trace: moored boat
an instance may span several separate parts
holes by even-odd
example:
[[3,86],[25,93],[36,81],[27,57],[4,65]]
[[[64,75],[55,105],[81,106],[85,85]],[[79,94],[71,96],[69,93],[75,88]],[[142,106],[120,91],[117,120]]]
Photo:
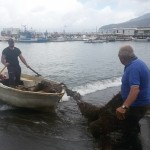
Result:
[[103,39],[89,39],[83,42],[86,43],[103,43],[107,41]]
[[150,40],[150,38],[148,37],[146,38],[133,38],[133,41],[138,42],[149,42]]
[[41,36],[37,36],[35,32],[34,31],[30,31],[26,30],[26,27],[25,30],[22,32],[20,32],[19,37],[16,41],[18,42],[31,43],[43,43],[48,42],[48,39],[45,37]]
[[[18,107],[26,108],[30,108],[40,110],[45,110],[54,111],[57,107],[57,105],[60,101],[64,94],[64,92],[63,87],[61,91],[62,92],[54,93],[49,93],[41,91],[35,91],[37,92],[30,90],[29,91],[18,89],[20,88],[13,88],[0,83],[0,100],[10,105]],[[45,79],[44,79],[41,77],[37,77],[23,74],[21,78],[24,84],[24,87],[28,88],[32,88],[42,81],[44,81],[48,82],[52,84],[59,84],[59,83]]]

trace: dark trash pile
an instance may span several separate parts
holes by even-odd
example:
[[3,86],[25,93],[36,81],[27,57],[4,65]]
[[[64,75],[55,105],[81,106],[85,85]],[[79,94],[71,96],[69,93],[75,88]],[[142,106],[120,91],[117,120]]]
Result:
[[59,84],[55,84],[45,81],[41,81],[41,82],[37,84],[33,90],[34,92],[43,91],[47,93],[61,93],[62,89],[62,86]]
[[36,85],[31,87],[26,87],[23,85],[16,87],[17,89],[25,91],[39,92],[52,93],[61,93],[62,89],[62,88],[61,84],[55,84],[44,80],[42,81]]
[[75,99],[77,103],[81,113],[85,118],[87,118],[89,124],[89,128],[93,136],[97,138],[98,137],[103,134],[107,134],[116,130],[119,128],[118,125],[118,120],[116,117],[116,108],[120,106],[121,105],[120,101],[121,97],[120,93],[119,93],[112,98],[105,106],[99,107],[92,104],[86,102],[82,100],[81,95],[75,91],[72,91],[66,88],[66,91],[67,95],[73,97],[74,101]]
[[[133,150],[137,149],[135,147],[139,144],[138,141],[138,135],[140,132],[140,126],[133,126],[135,125],[129,127],[128,122],[129,124],[128,120],[118,120],[116,116],[116,108],[117,108],[122,105],[122,101],[121,94],[119,93],[114,96],[110,101],[103,106],[99,107],[89,103],[83,101],[81,96],[78,92],[70,90],[65,86],[66,91],[67,95],[71,97],[76,101],[78,106],[81,113],[88,121],[88,128],[91,133],[98,143],[98,147],[103,150],[108,149],[113,150],[122,150],[121,146],[122,148],[123,146],[123,150],[129,150],[129,149]],[[138,144],[133,146],[132,144],[137,142]]]

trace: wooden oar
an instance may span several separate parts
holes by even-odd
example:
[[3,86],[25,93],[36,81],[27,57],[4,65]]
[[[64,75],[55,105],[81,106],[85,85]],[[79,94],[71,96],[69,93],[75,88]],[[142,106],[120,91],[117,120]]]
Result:
[[5,70],[6,66],[4,66],[0,72],[0,74]]
[[34,72],[36,74],[38,75],[36,76],[42,76],[40,74],[30,67],[27,67]]

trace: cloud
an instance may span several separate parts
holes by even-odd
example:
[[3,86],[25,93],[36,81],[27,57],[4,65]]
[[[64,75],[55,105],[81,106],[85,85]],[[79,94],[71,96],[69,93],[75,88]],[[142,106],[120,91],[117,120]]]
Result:
[[27,25],[28,28],[33,28],[36,30],[41,30],[45,31],[46,29],[49,31],[63,31],[64,29],[67,31],[95,31],[95,29],[107,24],[123,22],[134,18],[143,14],[149,12],[150,4],[150,0],[127,0],[123,1],[119,0],[65,0],[12,0],[3,1],[5,0],[0,0],[1,5],[0,6],[1,19],[0,26],[1,29],[7,27],[17,27],[21,28],[21,25]]

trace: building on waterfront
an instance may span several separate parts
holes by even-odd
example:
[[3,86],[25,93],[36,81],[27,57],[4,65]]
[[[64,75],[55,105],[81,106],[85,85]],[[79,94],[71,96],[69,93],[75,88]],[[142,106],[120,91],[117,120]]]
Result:
[[106,29],[100,28],[98,33],[100,34],[98,35],[117,35],[132,36],[141,36],[150,37],[150,27],[147,27],[143,28],[118,28]]
[[114,30],[114,34],[117,35],[118,34],[126,36],[134,36],[135,35],[135,31],[138,29],[134,28],[117,28],[119,29],[115,28]]
[[100,27],[99,32],[99,34],[102,35],[121,35],[130,36],[134,36],[135,32],[137,29],[138,28],[119,28],[105,29],[101,29]]
[[139,28],[135,31],[135,35],[133,36],[138,37],[140,37],[143,38],[141,37],[145,38],[150,37],[150,28]]
[[1,32],[1,36],[13,37],[17,37],[20,31],[20,29],[18,28],[3,28],[3,30]]
[[113,29],[105,29],[101,28],[103,29],[100,28],[98,32],[99,35],[111,35],[115,34],[115,30]]

